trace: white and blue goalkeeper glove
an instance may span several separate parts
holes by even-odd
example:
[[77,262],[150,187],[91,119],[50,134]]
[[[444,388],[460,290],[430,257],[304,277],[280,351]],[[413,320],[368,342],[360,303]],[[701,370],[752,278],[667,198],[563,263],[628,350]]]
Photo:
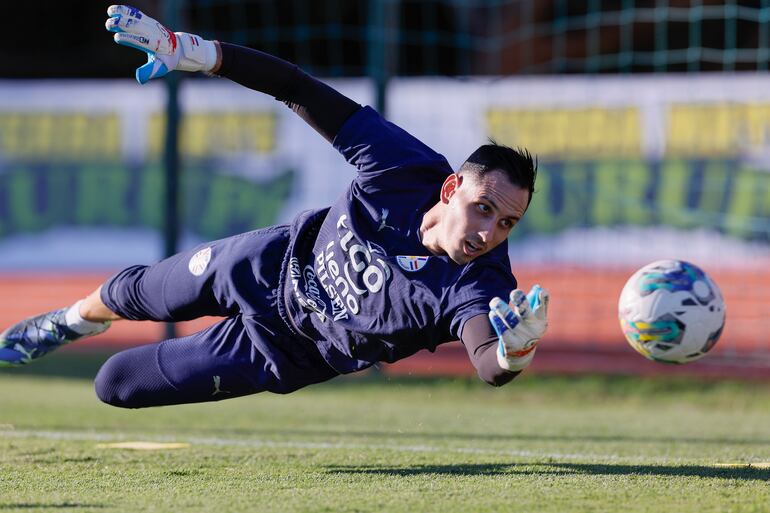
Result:
[[520,289],[513,290],[510,294],[510,300],[508,304],[499,298],[495,298],[490,301],[490,311],[488,315],[493,327],[498,335],[498,346],[497,359],[501,368],[512,371],[520,371],[527,367],[533,359],[538,341],[545,333],[547,326],[547,310],[549,298],[548,291],[535,284],[527,295]]
[[210,72],[218,62],[218,51],[214,42],[206,40],[196,35],[172,31],[134,7],[123,5],[111,5],[107,12],[109,17],[105,24],[108,31],[115,33],[114,38],[116,43],[141,50],[148,54],[148,62],[136,70],[136,79],[142,85],[151,79],[161,77],[173,70]]

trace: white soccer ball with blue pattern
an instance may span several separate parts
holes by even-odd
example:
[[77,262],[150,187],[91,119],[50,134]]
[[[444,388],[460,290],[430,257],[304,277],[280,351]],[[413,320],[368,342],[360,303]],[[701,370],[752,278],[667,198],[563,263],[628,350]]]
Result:
[[631,347],[647,358],[659,362],[681,364],[699,359],[714,347],[724,328],[726,313],[724,300],[715,282],[701,269],[690,263],[677,260],[660,260],[644,266],[631,276],[624,287],[619,300],[619,319],[624,334]]

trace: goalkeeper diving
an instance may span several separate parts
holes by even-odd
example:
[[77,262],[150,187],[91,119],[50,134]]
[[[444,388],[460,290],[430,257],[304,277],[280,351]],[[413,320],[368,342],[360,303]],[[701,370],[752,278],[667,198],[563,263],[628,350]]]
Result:
[[518,288],[508,256],[507,237],[527,211],[534,189],[538,166],[527,151],[490,143],[477,148],[455,172],[445,158],[367,106],[362,106],[288,62],[256,50],[171,30],[132,6],[109,6],[106,27],[118,44],[146,52],[149,61],[135,71],[141,85],[176,70],[220,76],[283,102],[337,149],[358,172],[334,205],[298,213],[290,224],[267,227],[204,244],[154,264],[129,266],[105,281],[97,290],[70,306],[21,321],[0,334],[0,366],[25,365],[66,344],[106,331],[112,322],[128,320],[184,321],[210,315],[223,318],[199,333],[124,350],[110,357],[94,380],[98,398],[111,405],[132,408],[210,401],[263,392],[286,393],[382,362],[393,362],[459,338],[481,379],[497,387],[509,382],[530,364],[547,326],[548,292],[536,284],[528,294]]

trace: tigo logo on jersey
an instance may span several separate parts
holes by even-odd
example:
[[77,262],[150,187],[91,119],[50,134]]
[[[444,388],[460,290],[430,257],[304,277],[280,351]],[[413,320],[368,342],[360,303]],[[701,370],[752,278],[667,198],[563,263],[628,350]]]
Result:
[[397,262],[400,267],[406,271],[411,272],[419,271],[421,269],[428,263],[429,256],[415,256],[397,255]]
[[189,271],[195,276],[201,276],[206,269],[211,259],[211,255],[212,251],[210,246],[199,251],[192,256],[189,262],[188,267]]

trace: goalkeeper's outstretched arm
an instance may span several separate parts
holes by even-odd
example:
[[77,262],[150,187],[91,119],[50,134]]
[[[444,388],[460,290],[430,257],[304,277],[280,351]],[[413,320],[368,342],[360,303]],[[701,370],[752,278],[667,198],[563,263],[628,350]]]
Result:
[[324,83],[310,76],[295,65],[263,52],[236,45],[206,40],[193,34],[172,31],[135,8],[124,5],[113,5],[108,8],[107,30],[115,33],[114,40],[119,44],[142,50],[148,54],[148,62],[136,70],[136,78],[142,84],[154,78],[161,77],[173,70],[198,71],[223,76],[249,88],[268,94],[285,103],[325,138],[331,142],[347,119],[361,106]]
[[486,315],[479,315],[470,319],[465,323],[461,337],[462,342],[472,363],[476,369],[479,378],[493,386],[501,386],[512,381],[521,371],[511,371],[503,368],[499,365],[497,356],[498,348],[498,336],[494,331]]
[[221,64],[215,73],[250,88],[270,95],[284,102],[327,140],[331,142],[347,119],[362,106],[324,83],[307,74],[295,65],[263,52],[227,43],[219,43],[221,50]]
[[480,315],[471,318],[465,323],[461,335],[461,339],[481,379],[495,386],[499,386],[509,382],[530,364],[535,354],[539,340],[544,335],[548,325],[547,314],[549,299],[548,291],[535,284],[527,295],[520,288],[511,291],[508,303],[499,298],[493,298],[489,305],[490,310],[488,316]]

